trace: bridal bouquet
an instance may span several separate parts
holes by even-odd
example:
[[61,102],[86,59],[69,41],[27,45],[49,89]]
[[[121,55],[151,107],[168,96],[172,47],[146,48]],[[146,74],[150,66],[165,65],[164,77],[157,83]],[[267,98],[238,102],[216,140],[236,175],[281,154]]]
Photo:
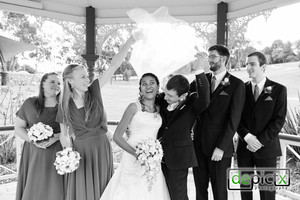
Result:
[[58,174],[63,175],[67,173],[70,173],[76,170],[79,166],[79,162],[81,158],[79,153],[76,151],[72,150],[72,148],[66,148],[56,153],[56,158],[54,164],[56,168]]
[[136,147],[136,152],[137,158],[143,167],[144,165],[146,169],[144,176],[145,175],[147,180],[148,186],[148,190],[151,191],[152,187],[152,186],[156,180],[156,176],[159,171],[160,171],[161,165],[161,161],[163,156],[163,152],[162,147],[159,141],[153,138],[147,138],[138,143]]
[[41,122],[35,124],[29,129],[27,134],[30,140],[37,143],[46,141],[47,140],[52,137],[54,137],[53,130],[49,125],[46,125]]

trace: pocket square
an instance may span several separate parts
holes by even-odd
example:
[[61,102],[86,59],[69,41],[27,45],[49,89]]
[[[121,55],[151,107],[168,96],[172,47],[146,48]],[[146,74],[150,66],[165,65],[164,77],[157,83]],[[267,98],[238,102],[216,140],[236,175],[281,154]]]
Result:
[[219,94],[222,95],[227,95],[229,94],[224,91],[223,91]]
[[272,101],[273,99],[269,96],[264,100],[267,101]]

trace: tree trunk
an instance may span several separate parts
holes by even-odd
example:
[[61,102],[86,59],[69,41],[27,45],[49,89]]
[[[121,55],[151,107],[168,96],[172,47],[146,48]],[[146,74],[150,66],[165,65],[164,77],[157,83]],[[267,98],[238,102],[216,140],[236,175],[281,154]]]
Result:
[[3,85],[3,86],[8,84],[9,79],[8,72],[2,71],[1,73],[0,71],[1,77],[1,85]]

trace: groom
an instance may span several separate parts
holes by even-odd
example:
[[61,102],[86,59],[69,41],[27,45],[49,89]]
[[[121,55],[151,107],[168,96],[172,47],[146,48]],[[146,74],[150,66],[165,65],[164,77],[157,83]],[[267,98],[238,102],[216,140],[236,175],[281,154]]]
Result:
[[[158,98],[158,103],[160,106],[160,112],[163,122],[158,134],[158,139],[160,139],[164,153],[162,164],[162,170],[164,174],[169,191],[172,200],[188,200],[187,191],[187,184],[188,168],[197,166],[197,161],[191,136],[191,130],[195,121],[197,116],[208,106],[209,100],[209,84],[202,68],[202,73],[196,75],[196,84],[197,88],[196,93],[189,93],[189,82],[183,75],[176,75],[170,78],[166,85],[164,93],[160,94]],[[200,64],[199,58],[195,64]]]

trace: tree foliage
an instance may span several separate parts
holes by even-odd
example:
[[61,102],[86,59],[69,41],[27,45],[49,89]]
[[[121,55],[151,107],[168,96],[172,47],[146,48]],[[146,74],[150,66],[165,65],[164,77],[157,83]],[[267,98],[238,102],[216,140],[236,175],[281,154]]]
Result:
[[[114,56],[118,53],[120,49],[129,37],[131,31],[125,28],[121,28],[123,29],[119,29],[109,36],[103,44],[102,47],[100,54],[99,60],[96,64],[96,71],[100,74],[102,74],[105,69],[109,67]],[[121,65],[116,71],[114,74],[122,74],[126,71],[130,71],[131,75],[136,75],[136,73],[133,68],[130,62],[131,51],[130,50]]]
[[[22,59],[31,59],[35,61],[35,66],[30,66],[30,68],[24,67],[25,69],[36,68],[38,65],[38,63],[48,62],[52,61],[55,65],[62,66],[66,64],[74,62],[83,63],[83,60],[81,56],[84,46],[77,44],[83,41],[81,40],[76,40],[71,33],[61,27],[61,24],[56,24],[52,21],[48,19],[42,17],[38,17],[5,11],[0,11],[0,31],[10,36],[10,38],[34,45],[38,47],[29,54],[23,54],[16,56]],[[8,71],[17,71],[19,67],[23,66],[17,65],[13,60],[17,60],[14,58],[6,63]],[[57,32],[60,27],[61,32]],[[28,70],[31,72],[33,70]]]
[[300,60],[300,54],[299,56],[300,46],[300,41],[297,41],[293,43],[289,42],[289,41],[285,43],[281,40],[275,40],[270,47],[265,47],[263,50],[263,52],[267,55],[270,64],[282,63],[289,62],[295,62]]

